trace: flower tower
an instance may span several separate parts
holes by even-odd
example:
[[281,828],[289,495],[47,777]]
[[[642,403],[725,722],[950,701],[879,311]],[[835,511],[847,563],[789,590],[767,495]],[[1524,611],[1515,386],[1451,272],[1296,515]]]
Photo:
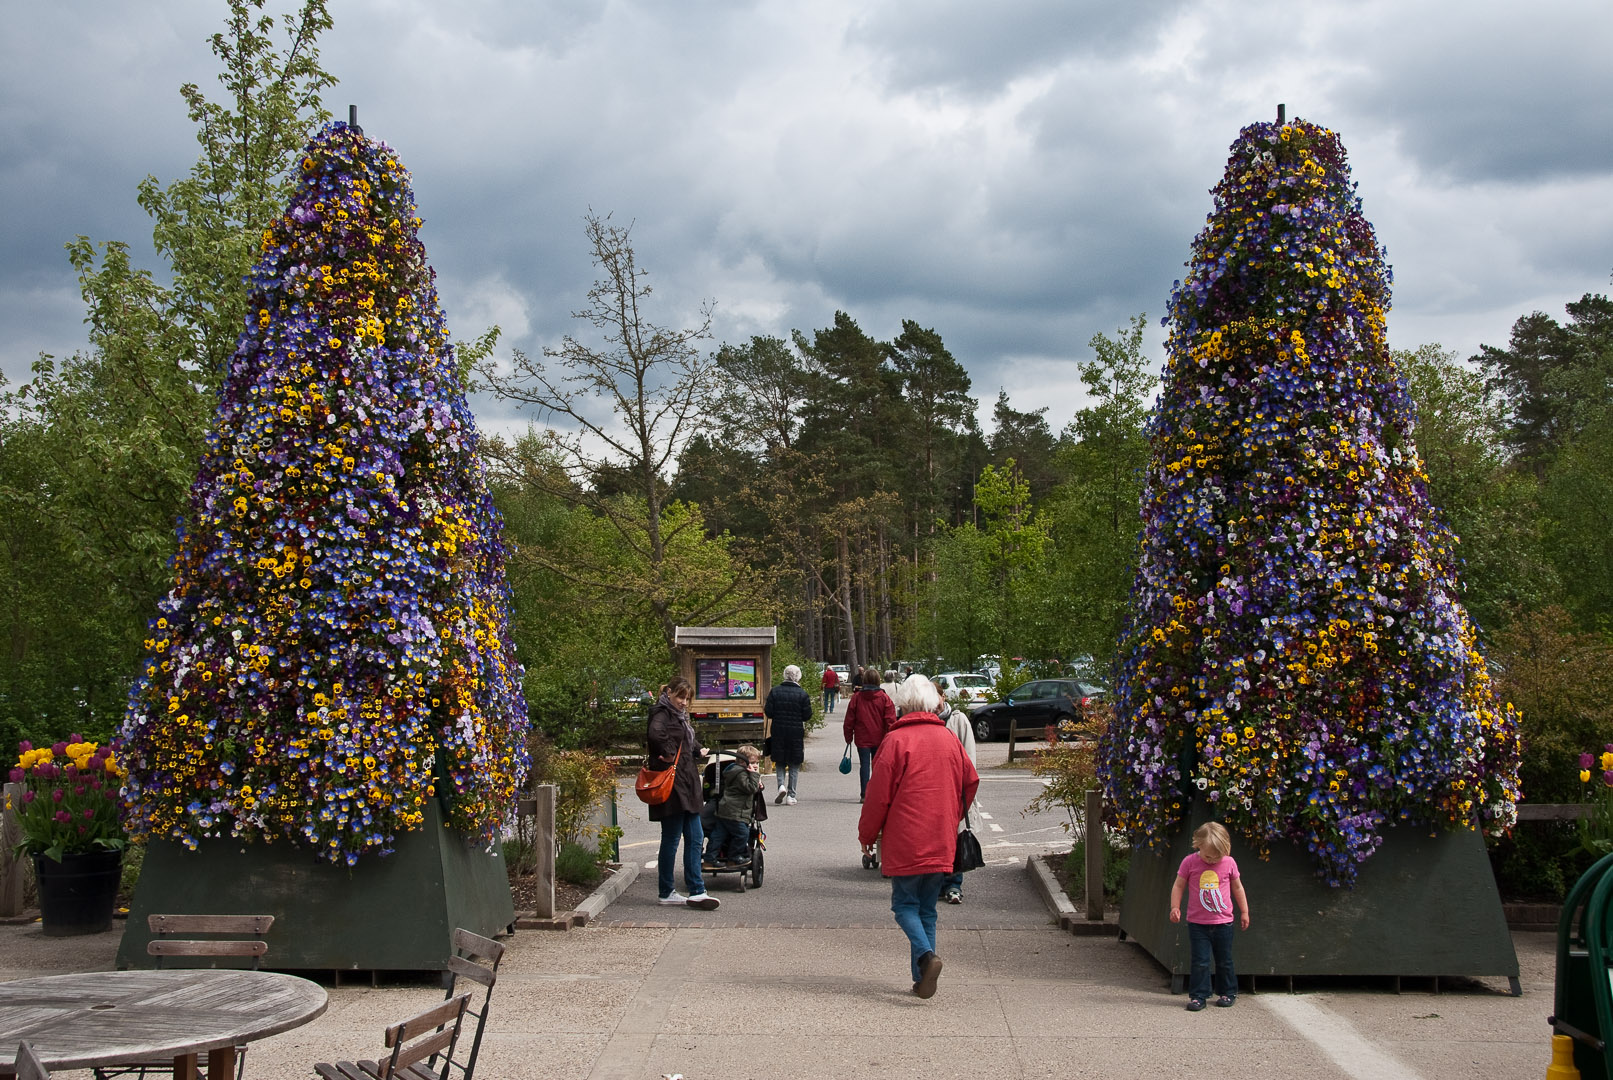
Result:
[[1206,226],[1193,243],[1187,276],[1173,289],[1163,392],[1150,422],[1151,453],[1142,501],[1141,555],[1116,681],[1116,720],[1102,747],[1103,785],[1116,822],[1147,854],[1180,860],[1186,826],[1213,817],[1234,830],[1245,875],[1260,858],[1286,855],[1315,876],[1308,884],[1324,894],[1354,887],[1387,834],[1505,829],[1517,817],[1517,715],[1496,700],[1473,627],[1458,597],[1456,543],[1433,509],[1413,438],[1414,406],[1385,341],[1391,274],[1359,199],[1337,134],[1308,122],[1247,126],[1234,144]]
[[500,527],[477,455],[478,437],[426,259],[408,174],[392,151],[348,124],[332,123],[305,147],[291,205],[261,235],[261,256],[249,279],[250,311],[225,378],[173,565],[173,588],[160,603],[123,724],[126,818],[131,834],[182,851],[272,849],[281,857],[355,871],[397,860],[418,836],[448,827],[486,854],[494,849],[525,772],[527,716],[511,636]]

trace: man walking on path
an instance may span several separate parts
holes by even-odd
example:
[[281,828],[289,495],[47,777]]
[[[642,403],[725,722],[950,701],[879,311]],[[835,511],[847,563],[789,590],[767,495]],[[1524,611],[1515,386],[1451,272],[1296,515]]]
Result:
[[832,667],[826,665],[822,673],[821,682],[824,709],[825,713],[834,713],[839,684],[839,675]]
[[958,824],[979,787],[979,775],[960,744],[937,715],[941,695],[926,677],[914,675],[898,688],[895,703],[898,715],[879,747],[859,822],[859,841],[867,853],[881,837],[881,872],[891,880],[893,916],[909,940],[913,993],[923,999],[934,995],[943,963],[937,953],[937,903],[943,884],[953,868]]

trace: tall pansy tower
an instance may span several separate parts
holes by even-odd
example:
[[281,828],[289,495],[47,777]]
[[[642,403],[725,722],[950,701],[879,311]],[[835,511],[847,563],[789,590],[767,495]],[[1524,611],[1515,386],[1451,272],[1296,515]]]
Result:
[[1434,511],[1413,437],[1414,407],[1385,340],[1391,276],[1334,132],[1298,120],[1249,125],[1235,141],[1206,226],[1194,241],[1187,275],[1173,290],[1163,392],[1149,424],[1151,451],[1142,501],[1141,554],[1115,690],[1116,720],[1102,747],[1102,784],[1115,819],[1139,848],[1163,850],[1189,825],[1213,816],[1234,831],[1245,868],[1259,856],[1296,850],[1326,886],[1354,885],[1391,829],[1428,833],[1507,827],[1517,816],[1517,714],[1495,697],[1474,628],[1459,599],[1455,542]]
[[219,393],[217,413],[181,530],[171,590],[159,605],[123,725],[129,776],[124,792],[131,833],[194,851],[218,840],[291,848],[342,868],[384,859],[437,818],[484,849],[495,847],[526,769],[527,717],[510,629],[500,525],[477,454],[478,437],[426,259],[408,173],[388,147],[336,122],[319,131],[299,159],[296,191],[285,214],[263,231],[245,325]]

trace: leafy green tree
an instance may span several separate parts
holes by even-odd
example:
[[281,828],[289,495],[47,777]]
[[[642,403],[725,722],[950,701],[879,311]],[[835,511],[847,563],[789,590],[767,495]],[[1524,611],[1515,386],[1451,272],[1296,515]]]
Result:
[[1493,630],[1504,624],[1514,610],[1533,610],[1552,600],[1558,589],[1556,571],[1546,556],[1537,483],[1532,471],[1513,467],[1507,441],[1508,417],[1481,374],[1438,345],[1426,345],[1413,352],[1395,351],[1395,364],[1404,373],[1417,415],[1412,437],[1425,465],[1430,501],[1457,539],[1464,601],[1478,626]]
[[332,25],[324,0],[305,0],[285,18],[262,14],[265,0],[229,0],[226,29],[210,41],[221,63],[222,103],[210,102],[193,83],[181,87],[203,152],[190,174],[164,187],[152,176],[139,185],[139,201],[153,219],[153,245],[167,266],[168,285],[132,262],[127,244],[78,238],[67,246],[87,309],[90,349],[63,361],[42,357],[29,384],[0,395],[0,413],[19,419],[0,431],[6,461],[29,461],[33,479],[7,487],[9,520],[37,522],[34,539],[9,548],[0,588],[14,598],[29,594],[29,633],[13,633],[1,676],[0,725],[47,735],[67,722],[98,733],[114,728],[133,671],[144,617],[167,581],[163,565],[174,550],[173,523],[182,511],[216,389],[243,324],[247,294],[243,282],[261,242],[261,231],[289,195],[288,166],[314,126],[326,118],[319,95],[335,81],[318,65],[317,36]]
[[1489,387],[1498,394],[1506,409],[1506,439],[1519,458],[1541,474],[1559,446],[1578,430],[1577,418],[1607,406],[1613,393],[1613,302],[1601,294],[1587,294],[1565,306],[1570,320],[1565,325],[1538,311],[1515,321],[1507,350],[1485,345],[1473,359],[1487,374]]
[[914,519],[922,533],[933,532],[937,517],[951,517],[945,496],[962,460],[967,435],[975,431],[975,401],[970,394],[971,382],[966,371],[945,346],[938,332],[904,319],[901,334],[886,347],[891,366],[899,379],[909,418],[903,441],[911,448],[906,469]]
[[1055,547],[1057,590],[1063,595],[1068,614],[1059,629],[1055,650],[1065,655],[1089,655],[1103,668],[1114,653],[1137,563],[1138,512],[1149,449],[1145,425],[1148,396],[1157,380],[1141,345],[1146,316],[1138,314],[1112,338],[1100,333],[1089,341],[1095,355],[1079,369],[1093,403],[1079,411],[1065,432],[1065,443],[1057,458],[1065,478],[1050,499],[1050,515]]
[[993,431],[987,443],[992,463],[1002,468],[1010,458],[1014,460],[1030,485],[1032,500],[1039,503],[1047,497],[1060,478],[1054,459],[1059,444],[1046,420],[1047,407],[1027,412],[1014,409],[1006,392],[1000,390],[993,411]]
[[1547,547],[1562,583],[1565,602],[1582,626],[1613,635],[1613,408],[1606,408],[1596,415],[1588,415],[1573,438],[1560,450],[1547,475],[1542,500],[1546,513]]

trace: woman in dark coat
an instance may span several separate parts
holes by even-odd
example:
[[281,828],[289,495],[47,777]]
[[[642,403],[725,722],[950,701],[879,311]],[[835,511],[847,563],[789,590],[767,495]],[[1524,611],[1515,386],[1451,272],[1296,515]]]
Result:
[[[719,900],[706,894],[701,866],[701,854],[704,843],[701,815],[703,803],[698,760],[704,753],[688,714],[688,705],[694,689],[683,676],[675,676],[661,690],[658,700],[650,709],[646,733],[648,765],[651,769],[675,768],[672,794],[666,802],[648,806],[648,819],[661,822],[661,841],[658,859],[658,885],[659,903],[712,910],[719,906]],[[674,888],[675,863],[680,839],[684,847],[684,880],[688,895],[678,894]]]
[[771,720],[770,737],[770,755],[775,762],[778,788],[775,803],[796,804],[796,788],[800,767],[804,760],[804,742],[806,726],[812,715],[812,702],[809,694],[799,685],[801,670],[797,665],[788,665],[783,672],[784,682],[770,691],[764,704],[764,713]]

